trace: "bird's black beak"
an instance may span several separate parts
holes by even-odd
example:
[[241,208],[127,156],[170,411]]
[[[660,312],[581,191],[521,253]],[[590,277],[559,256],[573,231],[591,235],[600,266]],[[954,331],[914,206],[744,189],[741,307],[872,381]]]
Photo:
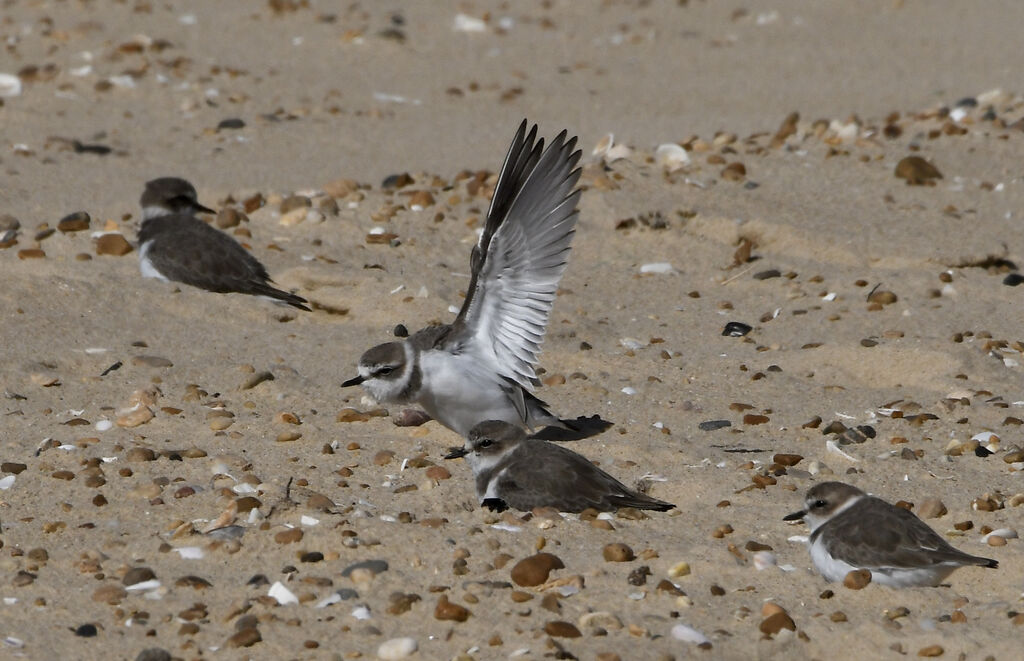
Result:
[[361,375],[356,376],[342,383],[340,387],[348,387],[358,385],[364,382],[365,378]]
[[193,204],[193,207],[196,212],[200,212],[212,214],[216,215],[217,213],[216,211],[200,204],[197,202]]
[[804,519],[807,513],[805,509],[800,511],[794,512],[783,517],[783,521],[798,521]]
[[448,454],[443,458],[448,459],[454,459],[466,456],[469,452],[466,448],[462,447],[451,447]]

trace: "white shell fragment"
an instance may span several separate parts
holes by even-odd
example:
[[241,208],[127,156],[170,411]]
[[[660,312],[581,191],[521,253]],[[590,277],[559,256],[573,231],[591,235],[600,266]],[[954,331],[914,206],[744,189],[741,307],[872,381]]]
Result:
[[294,593],[293,593],[279,581],[277,581],[268,589],[268,596],[272,597],[281,605],[296,604],[298,603],[298,599]]
[[711,642],[705,635],[696,629],[683,624],[676,624],[671,631],[672,637],[678,640],[699,645]]
[[313,606],[316,608],[321,609],[342,601],[341,597],[337,592],[333,592],[320,600]]
[[1000,537],[1004,539],[1018,539],[1018,534],[1014,529],[1006,528],[1001,528],[984,535],[981,539],[981,543],[988,543],[989,538],[994,537]]
[[752,560],[754,566],[759,572],[769,567],[777,565],[777,559],[773,553],[765,551],[754,552]]
[[481,19],[467,15],[467,14],[460,13],[455,16],[453,23],[453,30],[459,32],[476,33],[485,32],[487,28],[486,23]]
[[11,488],[15,482],[17,476],[13,475],[8,475],[0,479],[0,490],[7,490]]
[[521,527],[509,524],[502,522],[492,524],[491,528],[505,531],[513,533],[517,533],[522,531]]
[[671,263],[665,262],[658,262],[656,263],[651,263],[643,264],[640,268],[640,274],[670,274],[675,272],[675,270]]
[[670,173],[678,170],[690,164],[690,158],[685,148],[675,143],[665,143],[658,146],[655,152],[655,162]]
[[124,587],[129,592],[147,592],[161,588],[161,582],[157,579],[147,580]]
[[15,75],[4,73],[0,73],[0,97],[12,97],[20,95],[22,91],[22,84],[20,78]]
[[591,153],[594,157],[603,159],[607,163],[611,163],[618,160],[632,156],[632,149],[626,145],[620,144],[616,144],[612,133],[607,133],[597,144]]
[[592,151],[592,155],[596,157],[602,157],[606,156],[608,152],[614,145],[614,134],[608,133],[600,139]]
[[408,657],[417,651],[418,647],[418,642],[413,638],[407,637],[389,639],[383,643],[378,647],[377,654],[378,658],[386,660],[401,659]]
[[859,461],[853,456],[842,450],[834,440],[828,440],[826,443],[826,449],[830,452],[837,454],[847,460],[853,462]]
[[177,552],[182,559],[202,559],[205,555],[203,550],[199,547],[193,546],[176,548],[173,550]]

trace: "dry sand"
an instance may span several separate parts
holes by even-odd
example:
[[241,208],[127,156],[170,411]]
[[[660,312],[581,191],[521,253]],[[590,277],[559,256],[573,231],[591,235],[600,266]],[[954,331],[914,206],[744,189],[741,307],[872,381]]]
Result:
[[[6,658],[134,658],[145,648],[161,648],[177,658],[374,658],[385,640],[412,637],[418,658],[892,658],[928,653],[947,658],[1019,658],[1024,607],[1021,541],[986,547],[983,532],[1021,526],[1021,466],[1003,460],[1022,446],[1022,289],[1002,284],[1024,257],[1019,228],[1024,106],[1016,57],[1024,7],[1020,2],[431,3],[362,7],[342,3],[14,2],[0,14],[0,72],[23,74],[25,88],[0,106],[0,211],[21,221],[15,242],[3,249],[0,448],[0,635]],[[362,350],[389,337],[392,327],[448,320],[467,283],[468,253],[490,192],[459,173],[496,169],[517,124],[526,115],[548,136],[564,127],[581,136],[585,166],[580,227],[545,345],[543,397],[563,416],[598,414],[616,423],[607,434],[571,445],[629,484],[651,473],[650,494],[677,503],[676,512],[602,522],[490,514],[475,507],[468,467],[440,459],[458,437],[435,424],[400,429],[386,417],[339,423],[342,409],[373,410],[357,391],[340,389]],[[999,570],[961,569],[945,587],[896,591],[875,585],[856,591],[823,582],[783,515],[800,507],[807,486],[829,478],[846,480],[896,502],[939,498],[949,512],[928,522],[962,549],[999,559]],[[108,228],[134,238],[143,181],[162,174],[188,177],[209,207],[264,196],[239,233],[283,287],[295,288],[318,307],[311,313],[139,279],[136,256],[97,256],[91,233]],[[511,586],[510,567],[542,547],[565,563],[544,588]],[[320,204],[330,183],[341,211],[282,226],[279,200],[298,191]],[[944,174],[930,186],[908,186],[893,170],[909,154],[924,157]],[[656,145],[675,141],[689,147],[691,164],[671,173],[653,159]],[[832,422],[873,428],[875,437],[828,450]],[[787,610],[797,631],[762,632],[766,601]],[[48,234],[62,216],[83,209],[93,217],[89,231]],[[134,427],[107,426],[139,398],[154,417]],[[632,151],[608,163],[590,150],[609,132]],[[469,609],[465,622],[435,618],[442,598]],[[970,438],[988,430],[999,438],[990,457],[977,456]],[[680,623],[707,635],[710,651],[673,636]],[[627,543],[637,559],[606,563],[602,548]],[[458,12],[487,21],[477,33],[452,30]],[[267,591],[279,581],[302,603],[281,606]],[[407,171],[414,182],[396,191],[381,188],[384,177]],[[754,567],[759,545],[770,546],[779,566]],[[366,241],[374,226],[396,235],[395,246]],[[730,320],[753,326],[746,338],[721,335]],[[410,210],[411,191],[431,191],[434,203]],[[111,147],[109,154],[76,153],[72,141]],[[772,464],[777,452],[803,456],[792,469]],[[671,567],[686,561],[691,572],[666,584]],[[125,592],[125,583],[147,576],[160,583]],[[670,273],[639,274],[653,262],[673,265]],[[791,132],[775,133],[792,111],[801,113]],[[243,129],[216,128],[228,118],[243,119]],[[386,561],[361,571],[343,571],[361,561]],[[706,432],[698,425],[717,419],[731,425]],[[263,370],[274,379],[242,387]]]

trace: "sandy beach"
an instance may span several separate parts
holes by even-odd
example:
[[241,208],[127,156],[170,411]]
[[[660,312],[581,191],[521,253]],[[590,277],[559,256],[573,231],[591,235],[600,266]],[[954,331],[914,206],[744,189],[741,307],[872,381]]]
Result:
[[[1024,484],[1024,287],[1020,287],[1024,99],[1016,60],[1024,8],[1019,2],[465,2],[358,4],[295,0],[232,3],[11,1],[0,15],[0,259],[5,279],[0,295],[0,657],[35,659],[658,659],[1017,658],[1024,625]],[[615,424],[603,435],[569,445],[625,483],[678,506],[672,512],[582,516],[480,510],[466,462],[442,457],[463,439],[436,423],[399,428],[388,409],[341,385],[365,349],[391,338],[394,327],[451,321],[468,285],[469,260],[507,145],[524,116],[549,138],[566,128],[583,149],[579,226],[545,339],[539,395],[564,418],[597,414]],[[910,508],[959,549],[999,560],[999,569],[963,568],[937,588],[843,587],[820,577],[802,540],[807,526],[782,522],[813,484],[838,479]],[[202,204],[224,212],[213,221],[265,263],[275,283],[310,300],[312,312],[140,278],[136,246],[143,183],[168,174],[194,182]],[[512,568],[548,552],[562,565],[528,586]]]

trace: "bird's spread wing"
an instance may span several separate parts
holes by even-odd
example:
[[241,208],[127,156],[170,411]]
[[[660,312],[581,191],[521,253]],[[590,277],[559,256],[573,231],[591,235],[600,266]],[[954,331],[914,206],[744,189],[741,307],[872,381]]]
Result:
[[536,141],[536,125],[527,134],[524,120],[511,145],[497,183],[484,230],[472,254],[472,277],[466,299],[453,325],[460,343],[467,348],[493,358],[503,376],[531,391],[536,377],[534,368],[560,278],[564,271],[577,218],[576,207],[580,193],[573,190],[581,173],[575,168],[581,153],[574,150],[577,138],[567,139],[563,130],[544,151],[543,140]]

